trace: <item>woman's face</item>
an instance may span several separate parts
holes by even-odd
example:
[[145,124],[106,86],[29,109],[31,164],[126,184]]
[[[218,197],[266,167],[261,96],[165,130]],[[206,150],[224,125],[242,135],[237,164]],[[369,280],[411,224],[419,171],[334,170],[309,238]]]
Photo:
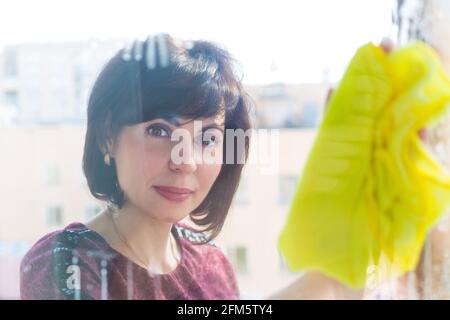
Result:
[[[201,153],[213,154],[222,161],[223,145],[224,117],[219,115],[214,117],[198,119],[194,121],[181,118],[170,122],[162,119],[157,119],[123,128],[117,138],[111,152],[116,164],[117,173],[120,186],[124,192],[126,204],[136,208],[155,219],[171,223],[175,223],[184,218],[197,207],[205,198],[221,170],[221,163],[203,163],[195,159]],[[173,153],[175,146],[180,150],[181,141],[171,141],[172,134],[175,130],[187,139],[182,144],[184,148],[181,152]],[[182,155],[184,161],[180,162],[175,155]]]

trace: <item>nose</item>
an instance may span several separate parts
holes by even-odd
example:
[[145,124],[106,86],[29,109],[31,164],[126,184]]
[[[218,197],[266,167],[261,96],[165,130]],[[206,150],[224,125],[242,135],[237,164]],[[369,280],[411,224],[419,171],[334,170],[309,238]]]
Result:
[[196,155],[193,147],[188,148],[182,148],[179,154],[180,157],[172,158],[176,155],[171,154],[169,161],[169,167],[171,171],[179,173],[194,173],[197,169]]

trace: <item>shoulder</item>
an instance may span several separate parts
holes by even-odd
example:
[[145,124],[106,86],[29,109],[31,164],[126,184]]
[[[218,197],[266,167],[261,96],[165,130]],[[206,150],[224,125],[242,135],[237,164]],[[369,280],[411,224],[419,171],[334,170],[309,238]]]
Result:
[[216,243],[212,240],[211,241],[207,241],[207,236],[205,233],[198,230],[184,223],[178,223],[174,225],[175,229],[179,238],[187,241],[195,245],[203,244],[215,247],[218,247]]
[[107,248],[103,243],[101,238],[93,232],[89,230],[81,223],[72,223],[63,229],[55,231],[46,235],[37,241],[27,253],[22,260],[20,270],[20,276],[21,296],[25,299],[54,299],[71,298],[75,294],[74,287],[67,286],[68,281],[75,272],[75,270],[83,269],[83,276],[89,277],[91,282],[99,281],[99,263],[96,257],[99,253],[107,254]]
[[22,261],[22,265],[25,263],[32,263],[44,259],[46,262],[48,257],[56,257],[63,256],[65,251],[66,252],[74,253],[73,252],[89,254],[93,250],[102,249],[106,246],[102,245],[104,241],[95,233],[88,229],[82,223],[72,223],[63,229],[52,232],[44,236],[36,242],[26,254]]
[[218,243],[213,240],[208,241],[208,237],[206,233],[198,230],[186,224],[179,223],[175,225],[178,236],[183,242],[185,251],[189,252],[193,257],[196,261],[207,260],[210,264],[214,261],[219,261],[228,266],[229,262],[227,258],[224,253],[223,249]]

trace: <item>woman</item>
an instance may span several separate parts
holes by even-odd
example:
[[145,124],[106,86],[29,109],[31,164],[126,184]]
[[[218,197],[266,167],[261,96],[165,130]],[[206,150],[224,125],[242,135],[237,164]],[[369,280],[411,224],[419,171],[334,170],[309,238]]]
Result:
[[[88,120],[83,161],[83,168],[92,196],[108,203],[107,209],[87,224],[73,223],[62,230],[46,235],[28,253],[22,263],[21,294],[24,299],[106,298],[111,299],[207,299],[238,298],[238,292],[231,266],[220,250],[210,242],[220,231],[225,219],[242,170],[243,164],[208,164],[185,161],[177,164],[171,155],[175,142],[170,139],[175,128],[185,130],[201,148],[209,148],[221,156],[224,150],[224,128],[250,129],[248,113],[249,100],[234,72],[231,58],[227,52],[209,43],[198,41],[190,49],[177,45],[168,35],[163,42],[137,42],[134,47],[135,53],[141,48],[144,57],[151,51],[150,44],[159,46],[154,51],[159,64],[149,69],[148,59],[122,59],[125,52],[119,51],[106,65],[96,81],[88,103]],[[178,222],[189,215],[198,226],[207,226],[208,236]],[[163,44],[168,49],[170,64],[163,66]],[[194,120],[202,120],[200,130],[194,126]],[[193,159],[195,155],[192,151],[188,157]],[[244,147],[248,151],[248,140]]]

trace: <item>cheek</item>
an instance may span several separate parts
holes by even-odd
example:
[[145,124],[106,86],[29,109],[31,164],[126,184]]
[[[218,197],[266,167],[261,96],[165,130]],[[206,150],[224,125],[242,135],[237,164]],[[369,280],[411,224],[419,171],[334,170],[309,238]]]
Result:
[[220,172],[222,165],[220,164],[207,164],[209,165],[204,164],[206,165],[201,165],[198,169],[198,176],[201,192],[203,194],[207,194],[211,188],[213,184],[217,178]]
[[139,192],[139,189],[148,188],[147,184],[151,183],[152,179],[161,171],[166,162],[163,154],[158,154],[158,150],[155,150],[144,143],[134,142],[125,144],[118,154],[116,162],[119,182],[123,190],[129,194]]
[[127,147],[116,155],[116,164],[117,174],[120,186],[123,191],[128,195],[134,193],[137,183],[136,179],[141,174],[139,173],[141,166],[140,161],[142,155],[139,150]]

